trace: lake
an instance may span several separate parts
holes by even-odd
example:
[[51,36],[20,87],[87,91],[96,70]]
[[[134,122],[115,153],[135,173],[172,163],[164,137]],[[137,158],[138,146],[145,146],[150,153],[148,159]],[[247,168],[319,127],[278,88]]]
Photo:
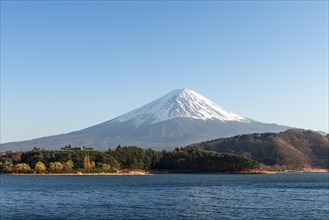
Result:
[[138,176],[15,176],[1,175],[1,219],[121,219],[328,219],[329,213],[329,173],[281,173],[276,175],[240,174],[165,174]]

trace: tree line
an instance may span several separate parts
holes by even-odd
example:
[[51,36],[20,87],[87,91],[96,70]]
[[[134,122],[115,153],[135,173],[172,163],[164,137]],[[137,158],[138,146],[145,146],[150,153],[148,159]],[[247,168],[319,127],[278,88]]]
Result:
[[157,151],[150,149],[145,149],[134,146],[118,146],[113,150],[109,149],[107,152],[95,151],[55,151],[40,149],[36,148],[27,152],[6,152],[6,154],[0,157],[0,173],[73,173],[77,172],[90,173],[99,173],[103,172],[110,173],[114,173],[120,171],[127,172],[130,170],[153,170],[186,171],[206,171],[229,172],[237,172],[250,170],[260,167],[256,161],[242,155],[225,153],[223,154],[215,152],[196,149],[177,148],[172,151]]

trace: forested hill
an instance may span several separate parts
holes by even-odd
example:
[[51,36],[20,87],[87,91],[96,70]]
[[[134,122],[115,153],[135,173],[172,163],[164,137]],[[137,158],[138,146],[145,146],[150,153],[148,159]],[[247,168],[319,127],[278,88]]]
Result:
[[191,145],[186,148],[192,148],[208,150],[224,153],[230,152],[231,153],[236,153],[248,155],[253,159],[261,163],[268,165],[285,165],[294,168],[304,168],[308,167],[319,168],[329,168],[329,143],[328,141],[329,135],[325,136],[313,131],[298,129],[291,129],[280,133],[268,133],[244,135],[240,135],[229,138],[222,138]]
[[215,152],[194,149],[188,150],[183,148],[179,149],[177,148],[173,151],[157,151],[150,149],[144,149],[133,146],[127,147],[118,146],[115,150],[110,150],[103,152],[92,150],[85,150],[77,151],[70,148],[64,148],[64,150],[51,151],[37,148],[31,151],[24,152],[20,151],[16,152],[8,152],[0,157],[0,173],[38,173],[42,174],[49,173],[75,173],[79,172],[84,173],[110,173],[125,172],[131,170],[151,170],[177,172],[228,172],[232,173],[239,172],[246,172],[258,168],[259,164],[255,161],[241,155],[229,154],[222,154]]

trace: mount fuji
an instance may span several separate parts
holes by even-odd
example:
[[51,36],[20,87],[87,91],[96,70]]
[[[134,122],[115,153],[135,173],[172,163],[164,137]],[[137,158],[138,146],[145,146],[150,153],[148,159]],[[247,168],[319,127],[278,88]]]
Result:
[[275,124],[271,124],[259,122],[253,120],[225,110],[205,97],[189,89],[175,90],[152,102],[118,117],[100,124],[77,131],[66,134],[52,136],[25,141],[1,144],[1,150],[11,150],[30,149],[34,147],[42,147],[48,149],[57,149],[69,144],[73,146],[92,146],[102,149],[107,149],[119,145],[135,145],[143,147],[151,147],[157,149],[167,149],[184,146],[190,144],[222,137],[228,137],[236,135],[253,133],[258,132],[279,132],[287,130],[289,127]]

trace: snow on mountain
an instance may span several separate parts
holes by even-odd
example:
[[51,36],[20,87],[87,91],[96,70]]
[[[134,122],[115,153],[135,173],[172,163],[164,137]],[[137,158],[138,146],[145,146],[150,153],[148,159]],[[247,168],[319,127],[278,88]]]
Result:
[[229,121],[246,122],[250,122],[250,120],[241,116],[225,110],[221,107],[216,104],[205,97],[191,90],[187,89],[179,89],[171,92],[154,101],[139,108],[114,119],[108,122],[111,123],[116,123],[120,122],[133,121],[135,128],[145,123],[150,124],[154,124],[159,122],[168,120],[176,118],[189,118],[205,120],[219,120],[223,122]]

